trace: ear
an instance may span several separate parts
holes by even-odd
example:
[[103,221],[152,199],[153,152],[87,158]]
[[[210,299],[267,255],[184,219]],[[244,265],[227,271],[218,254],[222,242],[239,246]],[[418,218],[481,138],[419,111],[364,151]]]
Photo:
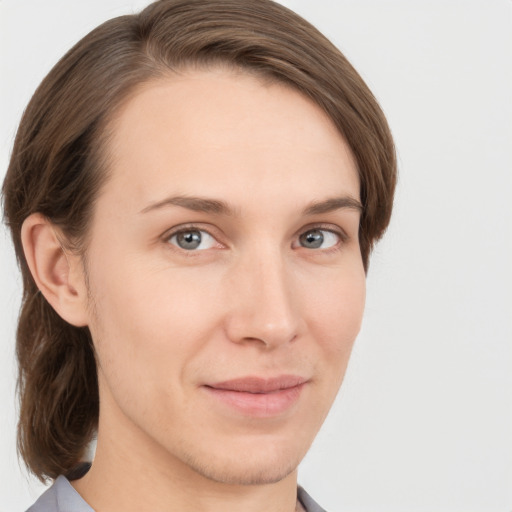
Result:
[[24,222],[21,231],[22,241],[25,257],[34,280],[38,288],[55,311],[67,322],[78,327],[88,325],[87,310],[87,287],[82,263],[80,257],[65,250],[61,244],[57,235],[58,230],[48,219],[39,213],[31,214]]

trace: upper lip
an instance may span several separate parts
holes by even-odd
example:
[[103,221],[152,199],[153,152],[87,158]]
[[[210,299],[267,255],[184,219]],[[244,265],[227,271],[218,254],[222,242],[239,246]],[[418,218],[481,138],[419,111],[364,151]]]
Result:
[[269,393],[291,388],[304,384],[308,379],[295,375],[282,375],[276,377],[268,378],[253,376],[248,376],[215,383],[207,384],[207,387],[220,390],[233,391],[252,393]]

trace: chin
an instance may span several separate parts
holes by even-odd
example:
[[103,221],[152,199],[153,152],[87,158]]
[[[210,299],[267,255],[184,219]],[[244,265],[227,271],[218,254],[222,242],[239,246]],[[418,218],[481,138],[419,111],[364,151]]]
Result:
[[202,461],[196,464],[189,462],[190,467],[198,474],[207,479],[216,482],[228,485],[259,485],[274,484],[283,480],[296,470],[298,464],[290,464],[278,466],[274,464],[252,464],[248,461],[240,460],[238,463],[230,466],[224,465],[206,464]]
[[183,461],[197,474],[212,481],[229,485],[260,485],[273,484],[281,481],[297,470],[296,469],[306,452],[298,454],[282,450],[275,450],[273,446],[268,449],[260,449],[252,451],[232,450],[226,447],[229,452],[217,456],[213,454],[208,458],[190,455],[183,457]]

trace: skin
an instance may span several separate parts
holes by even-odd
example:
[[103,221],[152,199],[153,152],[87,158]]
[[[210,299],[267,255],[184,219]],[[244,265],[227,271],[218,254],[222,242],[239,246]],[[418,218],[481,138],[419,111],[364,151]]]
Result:
[[[365,298],[365,276],[359,248],[359,182],[354,159],[344,139],[319,107],[297,92],[281,84],[269,84],[244,74],[219,69],[206,71],[191,71],[144,85],[124,106],[112,122],[113,137],[109,144],[110,176],[96,203],[84,268],[79,257],[60,252],[45,219],[35,216],[23,226],[28,259],[43,292],[62,317],[77,325],[89,325],[97,353],[101,405],[96,456],[89,474],[72,484],[96,511],[168,510],[295,511],[297,468],[325,418],[341,384],[352,347],[360,328]],[[291,405],[276,413],[248,413],[217,399],[207,385],[246,376],[268,379],[284,375],[300,376],[305,382]],[[192,250],[180,247],[180,240],[201,234],[201,245]],[[309,247],[306,233],[324,236],[320,247]],[[216,202],[189,201],[191,197],[207,198]],[[311,206],[336,198],[322,208]],[[230,211],[218,211],[219,201]]]

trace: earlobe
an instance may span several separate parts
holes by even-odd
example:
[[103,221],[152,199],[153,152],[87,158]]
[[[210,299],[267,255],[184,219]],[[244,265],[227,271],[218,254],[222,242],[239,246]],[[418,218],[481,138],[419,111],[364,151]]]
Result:
[[81,262],[79,257],[66,251],[61,244],[57,234],[57,229],[43,214],[35,213],[25,219],[21,231],[24,253],[33,278],[37,286],[46,299],[58,314],[67,322],[78,327],[88,325],[87,312],[87,291]]

